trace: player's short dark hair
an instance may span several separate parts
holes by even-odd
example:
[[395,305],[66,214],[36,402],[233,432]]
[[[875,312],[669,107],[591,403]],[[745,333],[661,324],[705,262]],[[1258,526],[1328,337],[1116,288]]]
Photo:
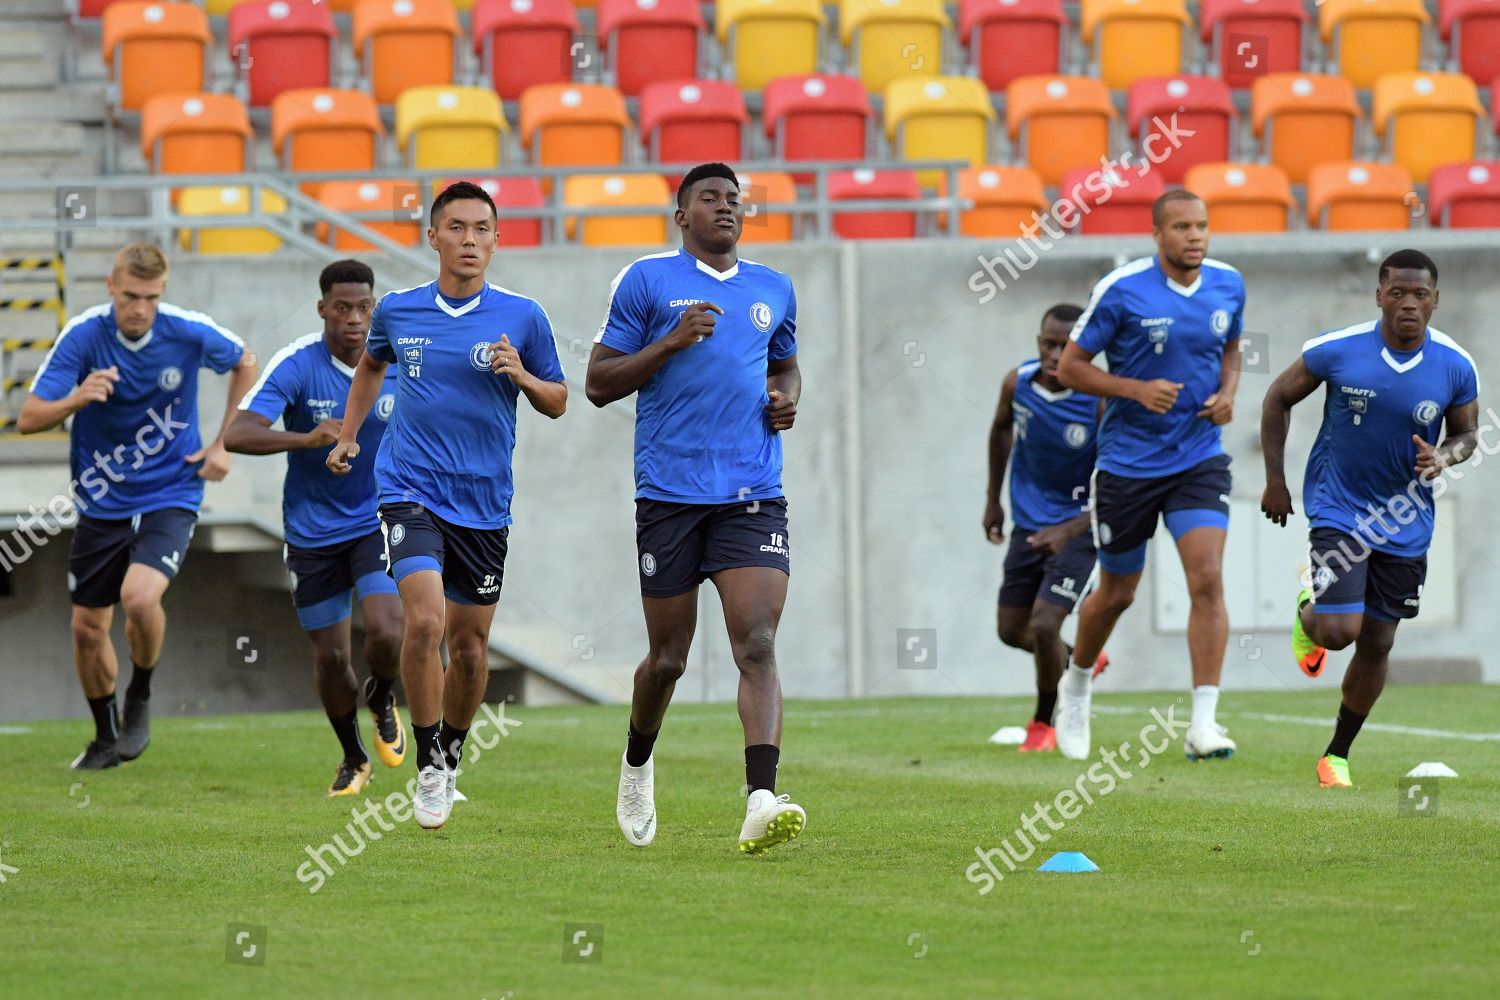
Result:
[[468,181],[458,181],[448,186],[435,197],[430,210],[429,224],[434,226],[442,209],[451,202],[459,200],[479,200],[488,205],[492,220],[497,217],[496,207],[490,194],[481,187]]
[[374,275],[372,269],[363,262],[351,258],[330,263],[321,271],[319,278],[320,292],[325,296],[329,294],[333,285],[341,283],[364,284],[374,288]]
[[1416,249],[1402,249],[1391,254],[1381,263],[1378,273],[1378,281],[1383,284],[1391,270],[1425,270],[1431,277],[1432,282],[1435,287],[1438,280],[1438,270],[1436,265],[1428,255]]
[[1198,195],[1184,188],[1168,191],[1157,198],[1152,206],[1152,221],[1153,227],[1160,227],[1164,222],[1166,205],[1181,201],[1203,201]]
[[1051,306],[1043,315],[1041,325],[1044,329],[1047,322],[1054,319],[1070,326],[1074,325],[1081,316],[1084,311],[1082,307],[1068,303],[1062,303]]
[[722,162],[712,162],[696,165],[683,176],[676,193],[677,208],[684,208],[695,184],[709,178],[725,178],[739,187],[739,179],[732,168]]

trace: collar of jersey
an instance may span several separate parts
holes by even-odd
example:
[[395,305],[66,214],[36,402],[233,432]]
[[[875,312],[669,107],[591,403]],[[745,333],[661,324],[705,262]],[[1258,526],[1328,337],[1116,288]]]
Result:
[[117,326],[114,332],[115,338],[126,349],[133,352],[137,352],[143,349],[151,340],[154,336],[154,327],[138,338],[132,339],[127,337]]
[[319,339],[318,343],[331,365],[342,374],[352,378],[355,374],[355,369],[341,361],[329,348],[325,339],[324,340],[321,331],[318,335]]
[[1377,321],[1374,330],[1375,335],[1382,340],[1382,358],[1386,364],[1399,374],[1403,374],[1415,367],[1422,361],[1427,343],[1430,338],[1430,329],[1424,329],[1424,339],[1422,344],[1411,357],[1404,361],[1398,361],[1388,346],[1384,344],[1381,329],[1381,323]]
[[1028,380],[1033,391],[1048,402],[1059,402],[1068,398],[1073,394],[1073,390],[1068,388],[1055,393],[1047,389],[1037,381],[1037,376],[1041,373],[1039,368]]
[[457,307],[451,306],[434,283],[434,300],[440,309],[450,316],[456,318],[462,317],[477,307],[484,294],[483,286],[480,291],[462,305]]
[[678,253],[693,262],[700,271],[722,282],[729,280],[737,275],[739,268],[739,260],[727,271],[720,272],[701,260],[695,257],[682,248]]

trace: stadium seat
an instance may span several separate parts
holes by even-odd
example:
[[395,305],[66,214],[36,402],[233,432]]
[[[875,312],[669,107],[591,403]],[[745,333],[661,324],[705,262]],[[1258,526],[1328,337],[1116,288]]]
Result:
[[871,93],[880,93],[893,80],[912,75],[930,76],[943,73],[943,33],[950,25],[941,0],[840,0],[839,17],[840,39],[849,52],[849,65]]
[[101,18],[105,10],[113,4],[121,2],[123,0],[69,0],[68,6],[70,17],[75,20],[96,19]]
[[1047,209],[1048,203],[1040,174],[1027,167],[995,166],[969,167],[958,174],[958,192],[963,205],[960,217],[960,235],[971,238],[1017,238]]
[[760,172],[752,174],[739,174],[740,193],[744,214],[740,244],[753,243],[787,242],[793,238],[794,231],[793,214],[787,210],[769,210],[768,205],[791,204],[797,202],[796,182],[790,174],[782,172]]
[[[411,180],[331,180],[317,186],[314,195],[317,201],[331,209],[352,214],[373,213],[378,217],[360,219],[364,226],[404,246],[417,246],[424,229],[425,208],[419,185]],[[374,245],[353,235],[348,231],[320,223],[317,229],[317,239],[328,243],[336,250],[348,252],[370,252],[376,249]]]
[[[546,204],[541,181],[530,177],[507,177],[503,179],[491,178],[465,178],[483,188],[491,197],[499,211],[510,209],[540,209]],[[541,216],[525,217],[498,218],[496,229],[498,247],[531,247],[541,244],[543,223]]]
[[495,168],[501,164],[504,137],[510,129],[502,113],[500,98],[494,91],[483,87],[437,87],[411,87],[400,95],[396,104],[396,139],[409,167],[418,170],[450,168],[467,169]]
[[[903,170],[878,170],[860,168],[849,171],[832,171],[827,174],[827,195],[832,202],[866,200],[895,201],[907,200],[916,201],[922,196],[915,172]],[[881,209],[861,212],[833,212],[831,216],[833,235],[845,239],[915,238],[917,226],[917,210]]]
[[1465,73],[1481,86],[1500,78],[1500,0],[1438,0],[1440,38],[1447,44],[1450,57],[1450,68]]
[[455,79],[459,21],[450,0],[360,0],[353,13],[352,24],[353,49],[360,63],[362,79],[378,103],[384,105],[393,104],[402,91],[415,86],[452,84]]
[[741,159],[744,133],[749,121],[742,92],[735,84],[723,81],[696,80],[684,82],[659,82],[648,85],[639,97],[639,131],[652,161],[665,163],[732,162]]
[[[374,99],[361,90],[315,89],[282,92],[271,105],[271,121],[273,149],[283,170],[291,172],[372,171],[377,165],[379,143],[384,130]],[[316,184],[307,184],[303,190],[312,194]]]
[[1319,7],[1319,26],[1322,39],[1331,57],[1329,64],[1358,88],[1371,88],[1378,77],[1391,72],[1415,71],[1420,68],[1423,28],[1430,20],[1422,0],[1325,0]]
[[1038,171],[1047,185],[1056,184],[1070,168],[1096,165],[1110,152],[1110,132],[1116,113],[1107,86],[1093,77],[1051,76],[1030,76],[1013,81],[1006,91],[1007,128],[1022,162]]
[[1436,223],[1449,228],[1500,228],[1500,162],[1447,163],[1434,169],[1429,180],[1428,195],[1428,208],[1430,216]]
[[505,100],[517,100],[526,88],[538,84],[568,82],[572,76],[575,58],[572,47],[580,28],[575,8],[571,0],[478,0],[472,11],[472,35],[476,53],[490,86]]
[[1384,139],[1391,158],[1406,168],[1417,183],[1425,183],[1434,167],[1443,164],[1471,160],[1475,156],[1479,124],[1484,114],[1474,82],[1464,74],[1426,73],[1391,73],[1377,79],[1373,94],[1373,125],[1376,135]]
[[1299,72],[1302,67],[1304,25],[1308,19],[1302,0],[1200,0],[1199,25],[1202,39],[1226,84],[1235,89],[1248,88],[1258,78],[1275,72]]
[[1262,158],[1281,167],[1294,185],[1305,183],[1313,166],[1325,162],[1342,162],[1354,158],[1358,125],[1362,115],[1352,83],[1341,76],[1291,73],[1276,73],[1256,80],[1251,89],[1252,127],[1261,144]]
[[529,152],[533,163],[539,166],[587,166],[620,164],[623,156],[625,132],[630,123],[623,96],[613,87],[594,84],[545,84],[532,87],[523,93],[520,103],[520,126],[523,145]]
[[208,15],[224,16],[230,14],[234,7],[254,0],[198,0],[199,4]]
[[[766,84],[762,97],[762,122],[767,136],[772,140],[774,158],[791,161],[806,160],[865,160],[869,144],[869,124],[872,117],[870,102],[862,84],[853,77],[827,75],[781,77]],[[810,183],[811,174],[798,177],[799,183]]]
[[962,0],[959,9],[960,39],[969,53],[970,62],[991,92],[1002,92],[1015,79],[1023,76],[1058,73],[1061,67],[1061,54],[1066,41],[1068,25],[1061,0]]
[[115,2],[103,11],[101,55],[110,73],[110,107],[129,112],[139,111],[149,98],[161,94],[201,92],[205,87],[206,51],[212,40],[206,15],[195,5],[184,2]]
[[1098,66],[1098,76],[1110,89],[1126,89],[1140,78],[1177,75],[1182,71],[1182,54],[1189,21],[1184,0],[1082,0],[1080,26],[1084,43],[1091,48],[1091,64]]
[[757,92],[779,76],[816,73],[819,67],[820,45],[825,18],[821,0],[718,0],[716,8],[716,33],[732,70],[732,78],[743,90]]
[[1410,228],[1417,202],[1411,178],[1403,167],[1395,164],[1350,161],[1341,163],[1324,163],[1313,168],[1307,182],[1307,209],[1309,226],[1332,231],[1403,230]]
[[[1225,161],[1232,156],[1231,140],[1235,132],[1237,118],[1229,87],[1221,79],[1205,76],[1140,79],[1129,88],[1127,103],[1127,114],[1131,136],[1136,138],[1148,159],[1156,158],[1153,168],[1169,183],[1179,183],[1188,170],[1198,163]],[[1172,127],[1174,123],[1181,135],[1177,136]]]
[[1289,228],[1289,214],[1295,205],[1289,180],[1281,168],[1267,163],[1200,163],[1189,170],[1184,180],[1184,186],[1202,198],[1208,210],[1210,229],[1214,234],[1284,232]]
[[600,0],[597,9],[597,35],[606,70],[622,93],[630,97],[640,96],[645,87],[652,83],[695,79],[702,76],[700,53],[705,25],[698,0]]
[[141,150],[154,174],[216,174],[239,173],[249,168],[252,132],[246,107],[234,97],[221,94],[196,93],[158,95],[148,100],[141,111]]
[[[986,87],[982,81],[968,77],[919,77],[907,76],[891,81],[884,94],[884,122],[887,135],[897,156],[909,160],[961,160],[972,166],[988,161],[990,132],[995,116]],[[925,187],[936,187],[944,173],[941,169],[918,172],[918,182]]]
[[326,7],[311,0],[247,0],[230,9],[228,22],[230,50],[238,71],[241,88],[250,106],[255,108],[268,107],[279,93],[288,90],[330,86],[337,34],[332,14]]
[[563,204],[569,207],[608,207],[639,206],[650,211],[634,216],[613,215],[588,218],[569,216],[565,222],[568,236],[587,246],[619,245],[647,245],[658,246],[667,242],[671,192],[661,176],[646,174],[609,176],[601,175],[567,177],[563,184]]
[[[242,254],[253,255],[273,253],[282,246],[282,239],[272,232],[258,227],[239,228],[212,228],[179,231],[179,239],[183,248],[204,255]],[[183,216],[211,217],[245,215],[250,214],[252,199],[250,189],[243,186],[223,187],[188,187],[181,191],[177,207],[178,213]],[[287,208],[285,199],[272,191],[262,191],[260,210],[266,214],[283,214]]]
[[[1077,232],[1083,235],[1148,234],[1152,229],[1152,205],[1166,189],[1165,180],[1159,172],[1150,169],[1143,174],[1133,166],[1127,169],[1103,168],[1096,164],[1091,167],[1073,169],[1065,175],[1058,187],[1059,199],[1068,198],[1078,209]],[[1066,222],[1065,218],[1059,216],[1057,221]]]

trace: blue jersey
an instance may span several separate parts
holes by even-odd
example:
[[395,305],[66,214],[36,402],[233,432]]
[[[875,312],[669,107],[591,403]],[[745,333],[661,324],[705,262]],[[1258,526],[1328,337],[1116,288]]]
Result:
[[595,341],[626,354],[634,354],[673,331],[688,306],[705,300],[719,307],[712,336],[671,356],[639,389],[635,433],[636,497],[690,504],[712,504],[781,497],[783,456],[780,435],[772,431],[766,410],[768,363],[795,356],[796,299],[787,275],[743,258],[726,272],[718,272],[682,250],[643,257],[624,268],[614,279],[606,315]]
[[73,415],[70,456],[73,498],[79,512],[99,519],[122,519],[172,506],[197,511],[203,499],[204,480],[197,476],[202,463],[187,463],[186,458],[202,447],[197,418],[198,370],[205,367],[222,374],[236,368],[245,350],[244,342],[204,314],[161,303],[151,329],[133,341],[118,330],[112,304],[89,309],[66,323],[32,383],[30,391],[49,403],[65,398],[93,371],[114,366],[120,375],[107,401],[91,403]]
[[1178,473],[1223,453],[1220,427],[1197,415],[1206,400],[1219,390],[1224,348],[1240,337],[1246,289],[1239,272],[1227,264],[1206,258],[1193,285],[1184,287],[1171,280],[1161,269],[1156,257],[1139,259],[1114,270],[1096,285],[1087,306],[1072,332],[1072,339],[1091,355],[1104,351],[1111,374],[1138,380],[1166,379],[1184,385],[1171,411],[1158,415],[1133,400],[1108,398],[1099,434],[1098,468],[1127,478],[1154,478]]
[[1302,358],[1311,374],[1326,384],[1323,420],[1307,466],[1303,489],[1305,510],[1312,527],[1331,527],[1362,538],[1374,550],[1402,557],[1421,557],[1429,548],[1434,522],[1433,489],[1418,480],[1414,470],[1418,451],[1413,434],[1436,446],[1440,439],[1446,410],[1476,400],[1480,383],[1472,358],[1450,338],[1429,326],[1423,346],[1412,352],[1398,352],[1385,345],[1377,320],[1315,337],[1304,344]]
[[366,351],[374,358],[397,365],[396,403],[376,460],[379,503],[418,502],[452,524],[494,530],[511,524],[512,458],[515,441],[517,389],[508,376],[491,371],[488,350],[504,333],[518,352],[525,371],[545,381],[564,382],[548,316],[536,300],[487,283],[478,294],[462,302],[446,299],[435,282],[387,293],[379,300],[372,316]]
[[1090,478],[1096,457],[1099,398],[1065,389],[1055,394],[1034,382],[1041,364],[1034,360],[1020,366],[1012,398],[1014,437],[1010,475],[1010,498],[1013,522],[1020,529],[1035,530],[1068,521],[1089,508]]
[[[374,461],[355,461],[349,474],[337,477],[325,466],[330,447],[288,450],[283,497],[283,513],[286,541],[300,547],[328,546],[365,535],[379,528]],[[354,371],[329,351],[322,331],[303,336],[275,354],[239,408],[265,417],[273,423],[280,419],[286,432],[307,433],[327,419],[342,419]],[[361,455],[373,459],[377,452],[395,404],[396,371],[390,368],[374,408],[357,435]]]

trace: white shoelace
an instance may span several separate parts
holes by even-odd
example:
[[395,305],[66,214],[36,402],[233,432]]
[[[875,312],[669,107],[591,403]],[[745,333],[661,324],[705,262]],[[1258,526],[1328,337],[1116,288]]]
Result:
[[621,776],[624,789],[625,805],[627,811],[647,807],[647,779],[626,774]]

